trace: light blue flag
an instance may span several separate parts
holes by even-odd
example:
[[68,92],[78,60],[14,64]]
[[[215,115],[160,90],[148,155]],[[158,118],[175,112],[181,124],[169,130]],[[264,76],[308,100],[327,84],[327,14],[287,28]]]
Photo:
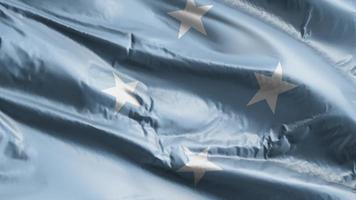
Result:
[[355,18],[356,2],[351,0],[294,0],[67,0],[0,0],[0,199],[91,199],[95,200],[140,199],[204,199],[299,200],[356,199],[356,29]]

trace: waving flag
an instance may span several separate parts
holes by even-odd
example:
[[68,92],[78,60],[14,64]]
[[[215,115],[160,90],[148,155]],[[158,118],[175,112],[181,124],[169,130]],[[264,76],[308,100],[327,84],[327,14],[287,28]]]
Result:
[[356,2],[351,0],[293,0],[66,0],[0,0],[0,199],[186,199],[282,199],[297,200],[356,199],[356,25],[355,20]]

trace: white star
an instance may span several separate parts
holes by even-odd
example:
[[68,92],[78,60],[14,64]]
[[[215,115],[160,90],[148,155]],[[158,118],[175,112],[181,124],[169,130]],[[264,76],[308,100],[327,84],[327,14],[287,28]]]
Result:
[[199,153],[195,153],[191,152],[188,148],[184,147],[183,148],[185,154],[188,158],[188,162],[183,167],[178,170],[178,172],[193,172],[194,174],[194,181],[195,185],[197,184],[207,171],[218,171],[223,170],[223,169],[212,162],[211,163],[208,159],[208,149],[203,152]]
[[282,80],[282,73],[283,75],[282,67],[280,63],[278,63],[278,65],[273,74],[272,77],[263,75],[261,74],[255,74],[257,80],[259,85],[260,85],[260,89],[250,101],[247,105],[251,105],[256,103],[260,101],[266,100],[266,101],[273,113],[275,113],[276,106],[279,94],[280,94],[293,89],[293,88],[297,87],[296,85],[286,82]]
[[127,103],[129,103],[137,107],[140,106],[140,105],[136,98],[133,97],[131,93],[133,93],[135,90],[137,86],[138,82],[136,81],[125,84],[118,76],[114,74],[115,81],[115,85],[114,87],[103,90],[103,92],[112,96],[115,97],[116,105],[115,104],[115,109],[119,112],[123,106]]
[[180,10],[172,12],[167,13],[173,17],[180,21],[181,21],[180,30],[179,28],[178,38],[180,38],[192,28],[193,28],[202,33],[205,35],[207,35],[206,31],[202,22],[202,17],[214,6],[210,5],[203,6],[197,7],[195,1],[196,0],[187,0],[187,2],[184,10]]

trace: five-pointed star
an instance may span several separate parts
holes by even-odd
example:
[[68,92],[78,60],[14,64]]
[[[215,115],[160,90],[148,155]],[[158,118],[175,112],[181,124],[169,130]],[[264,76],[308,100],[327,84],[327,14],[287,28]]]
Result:
[[167,13],[173,17],[180,21],[181,21],[180,30],[179,28],[178,38],[180,38],[192,28],[193,28],[202,33],[205,35],[207,35],[206,31],[202,22],[202,17],[214,6],[210,5],[203,6],[197,7],[195,1],[196,0],[187,0],[187,2],[184,10],[180,10],[172,12]]
[[280,94],[293,89],[293,88],[297,87],[296,85],[286,82],[282,80],[282,73],[283,75],[282,67],[280,63],[278,63],[278,65],[273,74],[271,77],[260,74],[255,74],[257,80],[259,85],[260,85],[260,89],[250,101],[247,105],[251,105],[256,103],[260,101],[266,100],[266,101],[273,113],[275,113],[276,106],[279,94]]
[[194,174],[194,181],[195,185],[197,184],[207,171],[217,171],[222,170],[222,168],[212,162],[208,160],[208,151],[206,150],[203,152],[199,153],[195,153],[191,152],[188,148],[184,147],[183,148],[185,154],[188,158],[188,162],[183,167],[178,170],[178,172],[193,172]]
[[119,112],[123,106],[127,103],[129,103],[133,105],[138,107],[140,105],[136,98],[133,97],[131,93],[133,93],[135,90],[137,86],[138,82],[136,81],[128,83],[124,83],[118,76],[114,74],[115,81],[115,85],[114,87],[103,90],[103,92],[112,96],[115,97],[116,105],[115,104],[115,109]]

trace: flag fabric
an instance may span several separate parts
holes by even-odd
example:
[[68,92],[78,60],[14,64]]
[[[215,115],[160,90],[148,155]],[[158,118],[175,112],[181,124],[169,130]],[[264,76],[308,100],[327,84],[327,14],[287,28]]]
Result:
[[292,0],[38,0],[0,0],[0,199],[109,199],[250,199],[255,200],[300,199],[356,199],[356,25],[355,20],[356,2],[352,0]]

